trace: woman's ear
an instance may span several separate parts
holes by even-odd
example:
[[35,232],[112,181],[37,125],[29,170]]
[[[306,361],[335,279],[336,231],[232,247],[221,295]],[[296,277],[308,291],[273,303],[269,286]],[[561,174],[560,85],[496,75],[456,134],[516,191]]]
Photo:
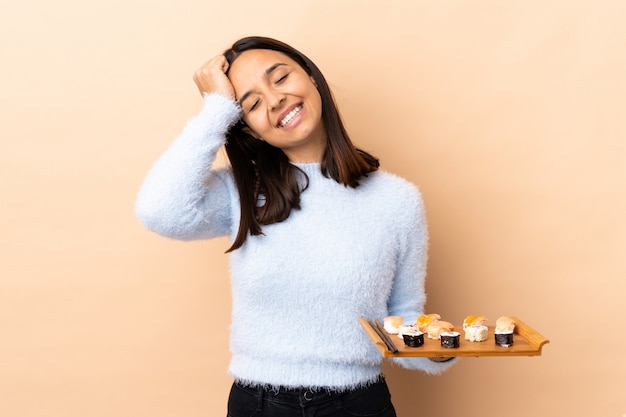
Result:
[[311,81],[316,88],[318,88],[318,86],[313,76],[310,75],[309,77]]

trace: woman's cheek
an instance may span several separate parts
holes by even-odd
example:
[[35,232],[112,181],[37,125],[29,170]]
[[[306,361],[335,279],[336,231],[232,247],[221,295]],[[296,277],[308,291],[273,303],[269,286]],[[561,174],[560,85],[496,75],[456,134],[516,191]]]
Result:
[[255,114],[251,116],[247,122],[248,126],[253,129],[253,130],[259,134],[260,134],[259,130],[262,130],[262,127],[259,122],[260,117],[256,114]]

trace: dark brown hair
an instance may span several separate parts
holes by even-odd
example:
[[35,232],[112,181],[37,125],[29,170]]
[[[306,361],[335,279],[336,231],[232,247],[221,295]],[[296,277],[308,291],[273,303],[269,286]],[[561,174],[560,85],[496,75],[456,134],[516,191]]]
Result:
[[[261,226],[281,222],[288,218],[293,209],[300,210],[300,193],[305,190],[308,179],[305,173],[291,163],[282,150],[255,138],[244,131],[245,124],[241,120],[228,131],[226,149],[240,197],[240,222],[236,239],[227,252],[230,252],[242,246],[248,235],[262,235]],[[246,37],[235,42],[224,54],[230,65],[243,52],[254,49],[266,49],[281,52],[297,62],[314,80],[322,100],[322,120],[327,132],[327,146],[321,162],[321,171],[324,176],[332,178],[339,183],[355,188],[359,185],[359,179],[378,169],[379,163],[377,158],[355,147],[352,143],[345,129],[328,84],[318,67],[306,56],[292,47],[277,40],[265,37]]]

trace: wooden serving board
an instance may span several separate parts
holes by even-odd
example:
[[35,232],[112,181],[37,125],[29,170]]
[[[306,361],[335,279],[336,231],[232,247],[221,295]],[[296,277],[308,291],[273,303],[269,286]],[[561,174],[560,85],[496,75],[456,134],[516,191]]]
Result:
[[405,345],[403,340],[393,333],[388,335],[399,351],[395,354],[389,349],[381,338],[366,319],[360,317],[359,321],[367,334],[383,357],[469,357],[492,356],[540,356],[543,345],[550,341],[517,318],[511,317],[516,323],[513,346],[505,347],[495,344],[494,326],[488,326],[488,339],[482,342],[471,342],[464,339],[464,333],[461,326],[455,326],[455,330],[460,333],[460,348],[445,348],[441,346],[440,340],[429,339],[424,333],[424,345],[420,347],[409,347]]

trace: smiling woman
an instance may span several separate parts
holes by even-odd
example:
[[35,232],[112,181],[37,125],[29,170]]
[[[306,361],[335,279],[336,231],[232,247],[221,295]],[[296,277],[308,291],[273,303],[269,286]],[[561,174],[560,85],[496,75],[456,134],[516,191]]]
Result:
[[[255,37],[238,40],[230,49],[201,66],[193,77],[204,98],[204,108],[152,167],[135,202],[137,215],[148,228],[160,234],[182,240],[203,239],[226,235],[231,239],[230,256],[233,305],[230,344],[232,354],[229,372],[235,378],[228,405],[228,416],[298,416],[302,415],[337,416],[363,415],[385,417],[396,416],[385,380],[381,374],[382,358],[360,327],[359,318],[377,319],[390,315],[414,318],[422,314],[425,301],[424,282],[427,253],[427,229],[422,199],[418,189],[406,180],[378,169],[378,159],[353,145],[343,125],[326,80],[315,64],[294,48],[273,39]],[[435,375],[453,364],[421,358],[393,358],[400,365]],[[224,144],[231,164],[218,168],[212,167],[217,151]],[[350,349],[345,349],[345,340],[354,341]]]

